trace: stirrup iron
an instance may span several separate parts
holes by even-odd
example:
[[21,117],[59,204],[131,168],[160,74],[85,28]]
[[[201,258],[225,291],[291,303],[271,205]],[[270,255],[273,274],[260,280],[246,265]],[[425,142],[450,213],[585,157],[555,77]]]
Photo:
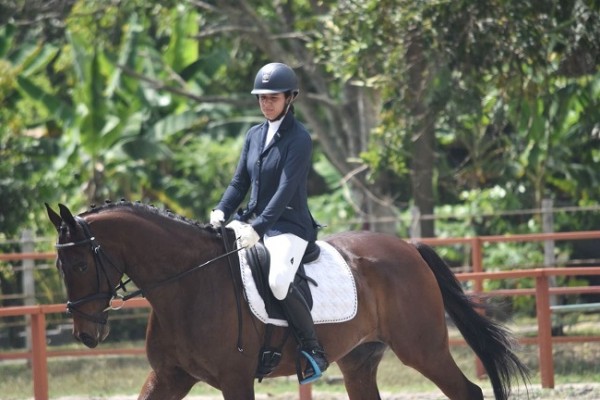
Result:
[[297,366],[297,371],[298,379],[300,384],[307,384],[315,381],[322,377],[322,372],[317,363],[314,359],[307,351],[301,350],[300,355],[305,358],[308,363],[309,363],[313,370],[313,374],[308,376],[304,376],[304,372],[302,370],[300,361]]

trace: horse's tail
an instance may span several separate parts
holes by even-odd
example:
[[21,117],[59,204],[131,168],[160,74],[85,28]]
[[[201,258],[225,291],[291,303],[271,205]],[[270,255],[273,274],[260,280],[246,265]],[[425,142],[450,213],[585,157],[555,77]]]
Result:
[[511,391],[511,385],[513,378],[522,379],[525,384],[529,381],[529,373],[527,368],[519,359],[513,351],[515,341],[508,330],[476,311],[483,306],[475,302],[465,294],[459,282],[445,261],[428,245],[421,243],[415,243],[416,248],[434,273],[442,294],[445,309],[468,344],[478,356],[486,370],[492,385],[496,399],[501,400],[508,399]]

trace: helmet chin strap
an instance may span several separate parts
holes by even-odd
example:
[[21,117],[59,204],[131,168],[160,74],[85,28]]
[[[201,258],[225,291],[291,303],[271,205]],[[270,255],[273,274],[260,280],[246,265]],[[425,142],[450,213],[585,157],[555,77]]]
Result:
[[294,96],[289,96],[286,102],[286,106],[282,112],[274,119],[271,119],[268,121],[273,122],[277,121],[281,119],[286,115],[290,108],[294,98]]

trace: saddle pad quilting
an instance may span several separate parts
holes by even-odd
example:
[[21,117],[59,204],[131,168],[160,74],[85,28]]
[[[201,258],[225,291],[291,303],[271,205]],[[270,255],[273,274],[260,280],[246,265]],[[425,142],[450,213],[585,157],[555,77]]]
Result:
[[[316,324],[345,322],[352,319],[356,315],[358,306],[357,297],[357,290],[354,278],[348,265],[336,249],[326,242],[322,241],[316,241],[321,249],[319,258],[311,263],[305,264],[305,274],[319,283],[317,287],[310,283],[309,284],[313,299],[313,307],[311,313]],[[247,263],[245,250],[241,250],[238,254],[242,279],[247,300],[252,313],[262,322],[280,326],[287,326],[287,321],[270,317],[267,313],[263,299],[259,295],[251,270]],[[227,226],[237,231],[241,223],[237,221],[233,221]]]

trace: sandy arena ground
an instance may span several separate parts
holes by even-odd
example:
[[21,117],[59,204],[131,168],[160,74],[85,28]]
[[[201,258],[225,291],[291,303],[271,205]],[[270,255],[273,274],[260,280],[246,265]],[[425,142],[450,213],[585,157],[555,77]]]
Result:
[[[579,383],[573,384],[557,385],[555,389],[543,389],[538,385],[532,385],[529,389],[529,394],[525,393],[515,393],[510,399],[521,400],[600,400],[600,383]],[[447,398],[437,393],[408,393],[402,394],[382,393],[382,400],[444,400]],[[52,400],[136,400],[137,396],[96,397],[88,398],[71,396],[58,398]],[[273,395],[263,394],[257,395],[256,400],[298,400],[298,393],[291,393],[282,395]],[[349,400],[346,395],[336,395],[327,393],[312,392],[312,400]],[[186,398],[188,400],[222,400],[222,397],[206,396],[191,396]],[[485,399],[493,399],[493,395],[490,391],[485,391]]]

